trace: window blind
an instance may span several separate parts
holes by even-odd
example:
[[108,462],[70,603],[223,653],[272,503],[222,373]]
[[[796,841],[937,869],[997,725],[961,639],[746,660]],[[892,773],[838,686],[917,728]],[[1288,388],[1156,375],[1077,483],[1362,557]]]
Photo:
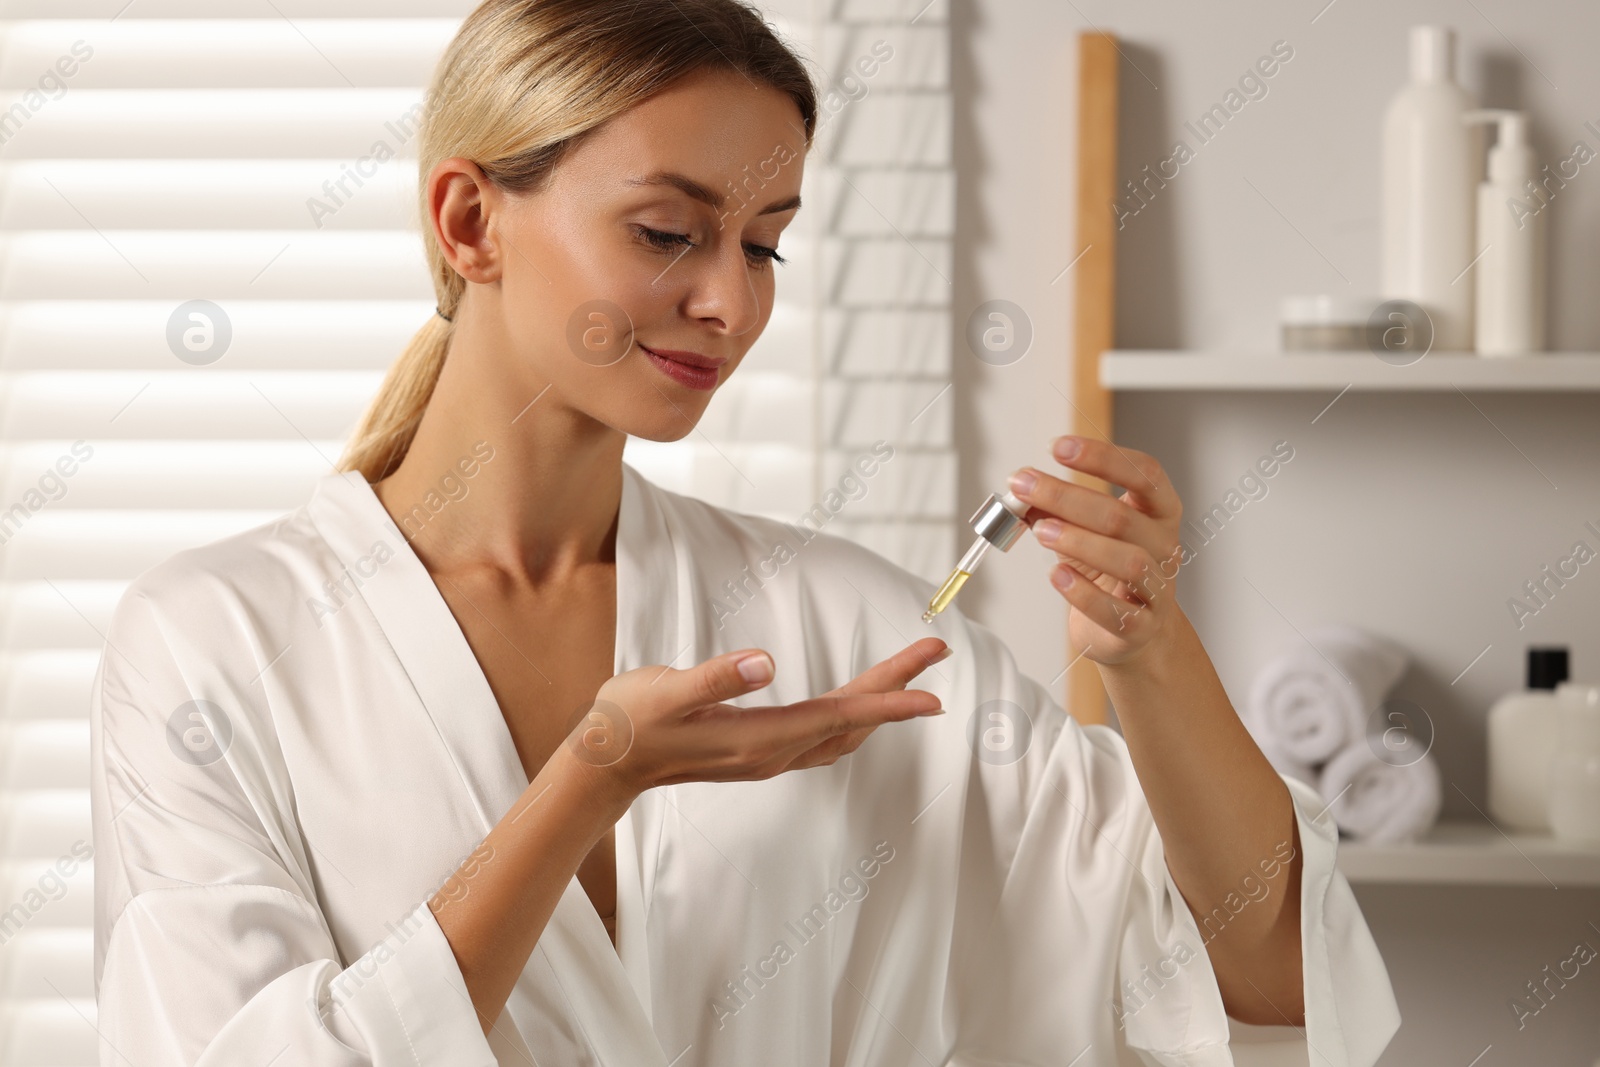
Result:
[[[428,74],[471,3],[439,0],[0,0],[0,517],[0,1063],[13,1067],[95,1065],[87,703],[106,623],[128,580],[172,553],[272,519],[303,502],[333,462],[384,370],[434,308],[414,212],[414,118]],[[949,286],[954,207],[945,4],[886,0],[763,3],[776,27],[811,60],[825,103],[802,194],[807,204],[783,238],[777,301],[769,328],[691,435],[670,445],[629,439],[625,458],[664,487],[795,523],[824,506],[827,526],[936,581],[955,557],[955,464],[951,439]],[[381,141],[395,153],[338,200],[327,192]],[[206,320],[188,317],[192,301],[208,301]],[[864,477],[856,461],[877,454],[876,472]]]

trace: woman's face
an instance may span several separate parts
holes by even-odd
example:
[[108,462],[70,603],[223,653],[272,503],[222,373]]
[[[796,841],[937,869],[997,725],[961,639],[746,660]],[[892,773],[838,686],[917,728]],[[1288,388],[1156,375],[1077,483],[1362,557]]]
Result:
[[[472,344],[471,334],[487,339],[511,389],[526,386],[529,399],[549,385],[541,403],[555,402],[633,436],[662,441],[683,438],[699,420],[716,386],[727,379],[765,328],[772,310],[777,270],[770,254],[798,208],[805,143],[800,111],[790,97],[731,72],[698,72],[594,131],[563,158],[539,193],[517,197],[485,181],[470,161],[446,159],[433,173],[439,239],[447,257],[470,284],[456,316],[456,341]],[[679,353],[680,361],[651,354]]]

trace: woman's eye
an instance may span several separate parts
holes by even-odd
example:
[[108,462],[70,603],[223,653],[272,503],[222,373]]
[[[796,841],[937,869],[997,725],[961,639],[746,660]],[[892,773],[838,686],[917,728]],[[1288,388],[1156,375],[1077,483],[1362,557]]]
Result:
[[652,245],[661,249],[672,249],[684,244],[692,246],[693,242],[689,240],[688,235],[656,230],[649,227],[635,226],[639,236]]
[[756,244],[746,244],[746,252],[753,259],[759,259],[766,263],[786,264],[787,260],[777,253],[776,249]]
[[[687,234],[656,230],[652,228],[639,225],[634,228],[640,237],[649,244],[658,249],[668,251],[685,246],[695,246]],[[747,257],[760,266],[764,266],[770,263],[784,264],[788,261],[778,253],[776,249],[756,244],[750,243],[745,245]]]

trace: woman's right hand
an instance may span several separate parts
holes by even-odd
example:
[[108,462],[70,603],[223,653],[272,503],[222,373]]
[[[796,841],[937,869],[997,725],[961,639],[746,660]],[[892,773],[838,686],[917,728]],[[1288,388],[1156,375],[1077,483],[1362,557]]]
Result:
[[904,688],[916,675],[948,654],[948,646],[937,638],[923,638],[829,693],[785,706],[738,707],[722,702],[766,687],[775,675],[772,657],[760,649],[744,649],[716,656],[686,670],[652,665],[618,674],[601,685],[594,702],[564,742],[574,757],[595,770],[626,801],[655,786],[694,781],[760,780],[791,770],[832,763],[858,746],[882,723],[942,713],[936,694]]

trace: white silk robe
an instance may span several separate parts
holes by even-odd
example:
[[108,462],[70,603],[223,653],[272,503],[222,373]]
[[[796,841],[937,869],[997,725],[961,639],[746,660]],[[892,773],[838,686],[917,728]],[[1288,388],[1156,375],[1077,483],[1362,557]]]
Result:
[[[617,825],[618,946],[573,878],[490,1035],[483,1035],[452,953],[426,902],[523,792],[528,781],[490,688],[444,599],[360,473],[325,475],[309,502],[275,522],[178,555],[138,576],[116,608],[93,694],[92,721],[96,985],[104,1065],[518,1067],[842,1067],[1234,1063],[1230,1032],[1201,931],[1167,871],[1161,842],[1119,733],[1075,723],[990,632],[952,608],[929,627],[919,620],[932,586],[846,539],[713,507],[653,485],[625,463],[618,538],[615,672],[658,663],[687,667],[723,651],[758,645],[774,654],[776,681],[735,703],[788,703],[826,692],[929,632],[955,649],[913,683],[939,693],[948,714],[886,725],[838,763],[747,783],[686,783],[646,791]],[[1289,778],[1303,854],[1304,1039],[1316,1067],[1371,1065],[1399,1024],[1388,976],[1347,882],[1335,869],[1336,829],[1311,788]],[[1275,858],[1265,855],[1206,931],[1227,937],[1226,920],[1258,899]],[[527,635],[523,650],[539,663],[537,635]]]

